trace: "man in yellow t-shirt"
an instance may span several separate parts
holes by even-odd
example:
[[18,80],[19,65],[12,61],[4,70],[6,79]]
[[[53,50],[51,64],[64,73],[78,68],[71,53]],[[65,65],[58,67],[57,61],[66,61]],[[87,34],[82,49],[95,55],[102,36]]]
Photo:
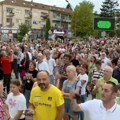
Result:
[[49,75],[46,71],[42,71],[38,73],[37,78],[37,82],[38,86],[32,89],[30,97],[30,104],[28,110],[29,113],[33,113],[34,110],[33,119],[34,120],[62,120],[62,119],[64,112],[64,99],[62,94],[60,90],[56,87],[50,84],[50,80]]

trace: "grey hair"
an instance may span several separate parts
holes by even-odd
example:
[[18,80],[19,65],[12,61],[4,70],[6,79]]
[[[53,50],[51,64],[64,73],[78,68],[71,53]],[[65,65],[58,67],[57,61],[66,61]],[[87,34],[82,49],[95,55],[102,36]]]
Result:
[[108,69],[112,72],[110,73],[113,73],[113,68],[109,66],[107,66],[103,69]]

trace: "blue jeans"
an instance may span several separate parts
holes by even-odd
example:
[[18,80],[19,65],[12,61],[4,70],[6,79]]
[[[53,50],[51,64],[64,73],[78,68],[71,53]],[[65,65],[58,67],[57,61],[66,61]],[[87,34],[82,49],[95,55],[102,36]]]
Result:
[[28,108],[29,103],[30,95],[31,90],[29,90],[25,89],[24,93],[26,100],[26,104]]
[[[80,120],[84,120],[84,112],[80,111],[82,112],[79,112],[79,114]],[[86,93],[85,95],[81,95],[81,103],[84,103],[86,99]]]
[[53,85],[55,85],[55,79],[54,75],[50,75],[50,83]]

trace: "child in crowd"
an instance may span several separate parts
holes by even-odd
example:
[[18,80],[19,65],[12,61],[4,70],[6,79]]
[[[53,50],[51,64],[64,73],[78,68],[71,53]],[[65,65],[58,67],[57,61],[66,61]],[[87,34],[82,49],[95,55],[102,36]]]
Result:
[[26,100],[23,94],[21,93],[20,92],[20,82],[17,80],[15,80],[11,82],[10,87],[10,93],[9,93],[5,102],[7,106],[7,110],[6,113],[7,111],[8,120],[25,120],[25,115],[23,114],[26,109]]
[[120,84],[118,84],[118,93],[116,99],[116,103],[120,105]]

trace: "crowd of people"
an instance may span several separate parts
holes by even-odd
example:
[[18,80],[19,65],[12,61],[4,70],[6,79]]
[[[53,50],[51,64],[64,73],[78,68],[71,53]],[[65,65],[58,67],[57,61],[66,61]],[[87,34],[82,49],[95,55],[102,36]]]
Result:
[[[90,120],[94,120],[98,119],[107,120],[107,119],[112,120],[114,119],[119,120],[120,102],[120,39],[116,38],[107,39],[107,38],[101,41],[100,39],[91,38],[87,41],[80,41],[72,40],[63,42],[63,41],[38,40],[26,41],[21,42],[13,41],[4,42],[0,41],[0,120],[4,120],[3,112],[5,112],[8,120],[25,120],[26,114],[31,115],[33,120],[84,120],[84,111],[87,111],[90,117]],[[87,97],[91,94],[93,100],[87,101]],[[7,98],[3,100],[3,93],[7,93]]]

